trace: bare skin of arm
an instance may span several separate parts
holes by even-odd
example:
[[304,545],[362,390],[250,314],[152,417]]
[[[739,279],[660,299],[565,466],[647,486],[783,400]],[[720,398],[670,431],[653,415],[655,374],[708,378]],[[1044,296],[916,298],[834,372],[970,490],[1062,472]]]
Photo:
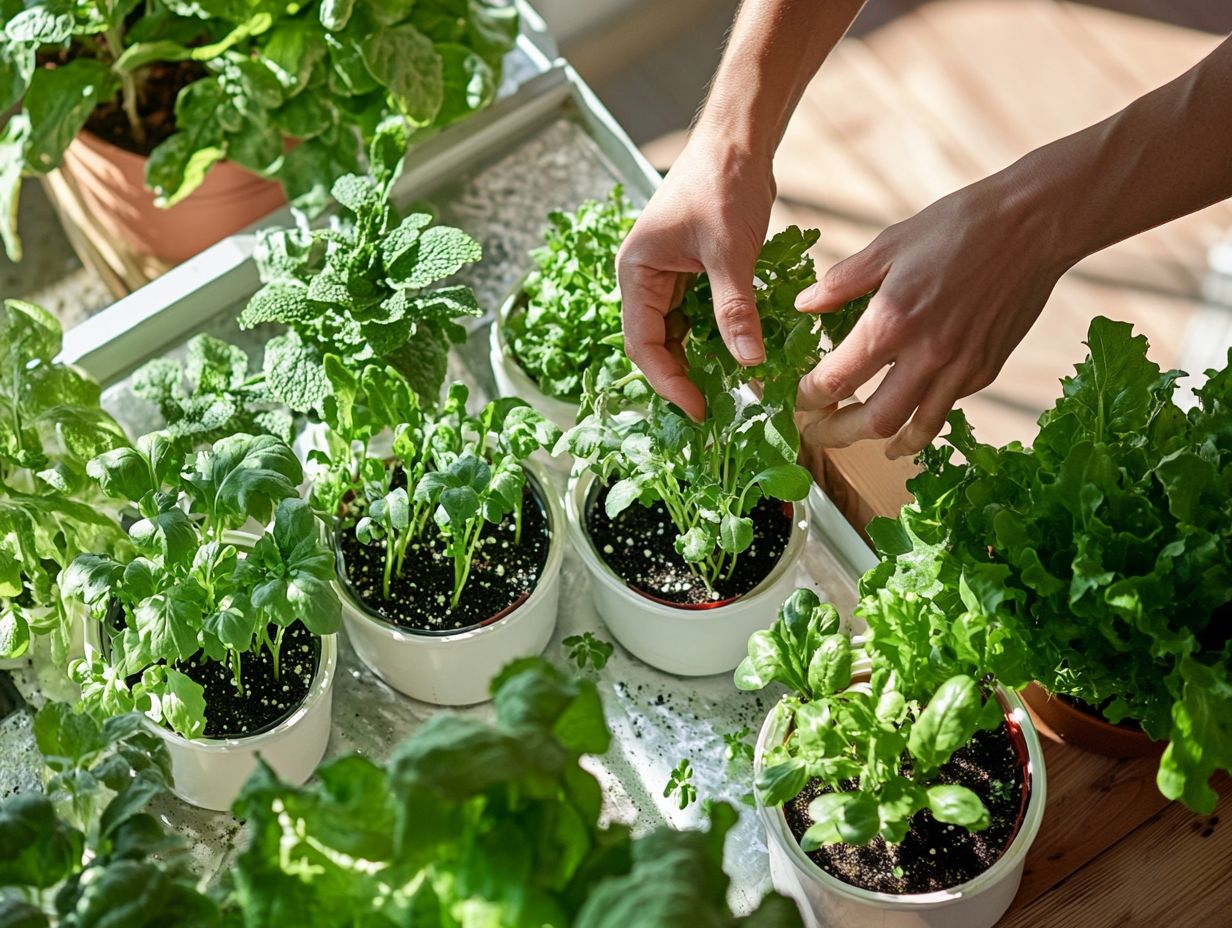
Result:
[[[1095,126],[1034,151],[1002,171],[952,194],[880,234],[867,248],[830,269],[796,304],[805,312],[826,312],[876,288],[878,293],[849,337],[801,381],[799,396],[807,443],[817,447],[843,446],[865,438],[889,438],[889,456],[914,454],[935,438],[955,401],[989,384],[1040,313],[1059,277],[1081,258],[1139,232],[1232,195],[1232,38],[1187,73]],[[688,379],[681,342],[684,332],[672,314],[689,274],[707,271],[713,284],[719,326],[734,356],[748,365],[761,361],[764,352],[751,289],[752,268],[766,232],[773,195],[772,156],[804,88],[863,4],[857,0],[749,0],[743,5],[705,107],[684,151],[624,245],[618,264],[628,353],[658,392],[697,418],[705,412],[701,395]],[[865,403],[836,406],[889,365],[889,373]]]

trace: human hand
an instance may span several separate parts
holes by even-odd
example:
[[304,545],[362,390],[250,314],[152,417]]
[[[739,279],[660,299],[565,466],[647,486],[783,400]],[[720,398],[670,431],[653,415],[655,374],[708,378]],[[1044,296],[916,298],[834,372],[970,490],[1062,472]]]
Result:
[[[1034,205],[1030,187],[1006,172],[950,194],[913,217],[886,229],[865,249],[831,268],[816,284],[797,297],[797,308],[808,313],[834,311],[855,297],[877,290],[865,313],[847,337],[801,380],[798,397],[803,442],[813,447],[842,447],[866,438],[891,439],[886,448],[888,458],[917,454],[938,435],[957,400],[988,386],[1039,315],[1057,281],[1068,265],[1049,225],[1060,213]],[[873,395],[863,402],[837,406],[888,365],[892,365]]]
[[775,188],[769,159],[742,151],[728,140],[696,131],[643,212],[619,252],[617,264],[626,352],[658,393],[697,420],[703,417],[706,403],[688,376],[683,344],[687,325],[677,309],[692,275],[707,272],[713,293],[717,323],[725,343],[735,358],[748,367],[765,360],[761,329],[753,294],[753,277],[757,257],[765,240]]

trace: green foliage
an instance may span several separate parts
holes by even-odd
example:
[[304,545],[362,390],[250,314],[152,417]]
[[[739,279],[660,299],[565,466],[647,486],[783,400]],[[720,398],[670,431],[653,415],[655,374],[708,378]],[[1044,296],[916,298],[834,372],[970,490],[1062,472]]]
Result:
[[323,411],[332,386],[324,358],[334,354],[344,367],[357,370],[369,364],[396,369],[425,401],[435,402],[444,379],[446,348],[465,339],[465,330],[454,320],[482,313],[470,288],[461,285],[435,286],[481,256],[480,245],[459,229],[432,225],[431,216],[417,212],[401,218],[388,199],[405,151],[406,131],[400,123],[387,123],[376,137],[371,153],[372,175],[347,174],[334,183],[334,195],[351,215],[328,228],[313,230],[302,224],[296,228],[263,231],[255,255],[264,284],[238,318],[242,329],[269,322],[285,325],[290,332],[268,341],[264,363],[265,382],[272,395],[297,412]]
[[[65,572],[64,591],[86,603],[108,642],[103,654],[75,663],[71,672],[82,687],[82,703],[99,718],[139,709],[185,737],[198,737],[205,731],[207,710],[201,687],[175,666],[198,655],[231,666],[237,688],[242,694],[241,656],[264,647],[272,653],[276,675],[284,630],[298,620],[315,635],[333,634],[340,625],[340,604],[332,588],[333,560],[318,520],[296,491],[303,477],[300,463],[286,443],[271,436],[232,435],[189,457],[169,434],[161,432],[141,437],[136,448],[120,448],[91,460],[88,470],[106,494],[133,503],[139,517],[127,530],[134,555],[79,554]],[[250,520],[263,524],[273,522],[244,553],[226,537]]]
[[235,433],[270,434],[289,443],[293,437],[294,417],[271,397],[261,373],[249,373],[248,358],[243,349],[202,333],[189,340],[184,364],[165,358],[151,360],[133,373],[132,392],[157,406],[170,436],[190,442],[208,444]]
[[[722,870],[723,839],[736,819],[731,807],[715,806],[709,832],[658,831],[634,841],[625,826],[600,827],[601,793],[597,780],[579,765],[581,755],[606,751],[611,740],[594,683],[570,677],[538,658],[514,662],[493,683],[494,722],[467,716],[436,715],[395,751],[385,767],[357,754],[326,763],[311,786],[283,785],[266,767],[249,782],[234,811],[249,823],[251,841],[231,870],[229,899],[249,928],[286,924],[314,928],[333,928],[341,923],[370,926],[483,924],[508,928],[612,928],[634,924],[642,928],[675,928],[686,920],[718,928],[745,923],[729,914],[725,897],[728,881]],[[772,895],[747,923],[769,926],[799,926],[795,907]]]
[[599,638],[590,632],[585,632],[580,635],[567,636],[561,643],[569,659],[581,671],[591,668],[597,672],[603,669],[614,652],[614,644]]
[[[407,550],[412,542],[441,547],[455,564],[451,609],[458,606],[484,526],[515,519],[515,537],[520,539],[525,471],[522,463],[535,451],[551,447],[560,437],[559,429],[525,402],[517,398],[497,399],[472,416],[467,410],[468,388],[460,382],[450,386],[446,400],[436,411],[424,411],[406,383],[391,369],[369,368],[358,382],[346,369],[330,364],[334,395],[326,418],[343,430],[330,444],[340,453],[316,457],[327,469],[318,498],[333,502],[354,491],[358,498],[343,520],[361,544],[384,546],[383,593],[388,598],[393,577],[402,573]],[[366,442],[385,426],[393,430],[392,456],[385,460],[368,456]],[[372,385],[399,384],[374,412]]]
[[151,64],[197,61],[207,73],[182,89],[175,103],[175,132],[151,150],[145,178],[159,205],[173,206],[197,189],[215,163],[225,159],[259,175],[279,180],[295,207],[317,212],[327,204],[331,179],[360,168],[361,156],[385,119],[403,122],[415,142],[491,104],[500,82],[503,55],[513,47],[518,29],[517,7],[484,0],[425,0],[415,3],[380,0],[317,0],[304,4],[234,3],[221,0],[156,0],[140,5],[128,0],[6,0],[0,39],[0,111],[21,103],[15,122],[0,143],[0,202],[5,206],[4,239],[12,260],[21,257],[14,220],[21,173],[42,174],[58,166],[69,143],[100,104],[121,103],[134,140],[145,140],[139,89]]
[[[1146,338],[1133,335],[1129,325],[1096,318],[1088,334],[1089,355],[1062,384],[1062,398],[1041,417],[1033,448],[1014,443],[998,449],[976,441],[962,413],[953,413],[948,441],[967,460],[957,464],[948,450],[926,455],[927,470],[910,485],[917,501],[894,522],[881,522],[870,529],[883,554],[924,584],[944,584],[958,614],[957,639],[984,653],[1002,681],[1018,684],[1037,678],[1047,689],[1096,705],[1110,721],[1135,720],[1154,738],[1170,740],[1157,777],[1162,793],[1208,812],[1217,799],[1207,782],[1215,771],[1232,769],[1232,643],[1227,616],[1232,593],[1232,427],[1232,378],[1227,369],[1209,372],[1195,408],[1185,411],[1172,399],[1179,372],[1164,372],[1148,358]],[[928,577],[918,565],[922,557],[946,565],[947,576]],[[944,545],[944,559],[930,554]]]
[[218,907],[198,889],[185,846],[144,808],[170,785],[170,762],[160,738],[143,730],[140,713],[118,716],[101,723],[68,704],[48,703],[37,714],[33,729],[46,766],[46,793],[20,793],[0,803],[0,924],[17,928],[49,928],[54,925],[94,928],[116,925],[176,928],[211,928],[221,924]]
[[[880,619],[890,598],[913,605],[920,597],[883,578],[867,580],[860,612],[870,624],[868,645],[856,644],[840,626],[839,614],[810,590],[800,589],[783,605],[775,625],[750,637],[748,657],[739,666],[734,677],[738,689],[758,690],[777,682],[789,690],[772,711],[786,740],[768,748],[756,787],[764,803],[777,806],[793,799],[813,781],[825,788],[807,809],[813,822],[800,843],[806,851],[831,843],[864,844],[878,836],[893,844],[905,838],[915,814],[927,808],[936,820],[976,830],[989,826],[989,813],[978,796],[965,786],[935,782],[939,769],[981,729],[993,729],[1003,722],[1002,707],[981,682],[979,667],[944,656],[949,642],[940,630],[930,640],[940,655],[936,660],[896,646],[898,629],[884,630]],[[929,626],[913,623],[912,634],[928,642]],[[911,674],[915,661],[929,663],[927,672]],[[867,679],[859,672],[862,661],[868,661]]]
[[60,325],[48,312],[30,304],[8,299],[0,310],[0,658],[17,658],[26,652],[33,635],[49,635],[55,661],[65,657],[72,634],[72,619],[59,592],[60,574],[79,550],[111,550],[124,540],[115,518],[102,507],[85,474],[87,459],[126,443],[122,429],[99,406],[99,387],[78,369],[54,361],[63,341]]
[[505,336],[516,360],[545,394],[573,402],[580,400],[584,372],[606,366],[615,371],[621,360],[620,348],[609,340],[621,332],[621,306],[615,267],[616,254],[638,215],[618,185],[604,201],[587,200],[571,213],[551,211],[544,245],[531,253],[535,266],[523,285],[523,301],[508,317]]
[[697,790],[693,783],[693,770],[689,759],[681,759],[673,769],[663,791],[664,798],[671,798],[675,795],[679,810],[683,810],[697,800]]
[[[795,295],[816,280],[813,263],[806,253],[819,234],[791,227],[765,243],[756,267],[755,296],[762,323],[767,359],[763,364],[745,369],[729,354],[719,335],[708,281],[703,277],[685,295],[682,308],[692,327],[685,348],[691,377],[707,402],[705,417],[698,423],[651,392],[638,371],[616,374],[605,368],[587,370],[578,424],[565,436],[564,446],[609,486],[605,506],[612,518],[635,502],[648,506],[661,500],[677,530],[676,549],[708,587],[734,572],[738,556],[754,542],[751,510],[763,498],[791,501],[804,499],[813,481],[807,470],[798,464],[799,436],[793,419],[798,378],[816,364],[822,353],[823,320],[794,310]],[[745,385],[750,381],[761,383],[762,397],[756,400]]]

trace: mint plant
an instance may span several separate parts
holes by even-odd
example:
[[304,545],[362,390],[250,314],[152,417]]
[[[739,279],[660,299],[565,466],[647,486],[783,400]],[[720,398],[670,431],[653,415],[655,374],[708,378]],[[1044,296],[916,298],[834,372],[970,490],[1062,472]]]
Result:
[[[131,502],[140,517],[127,529],[134,555],[125,559],[105,554],[78,554],[65,574],[64,590],[86,603],[108,642],[103,654],[73,664],[72,674],[82,687],[82,702],[99,718],[139,709],[187,738],[200,736],[205,729],[207,709],[202,686],[176,665],[199,655],[230,667],[237,692],[243,694],[242,656],[264,648],[273,656],[275,678],[284,633],[299,621],[315,636],[331,634],[340,627],[340,604],[332,588],[333,557],[323,539],[320,522],[297,493],[303,470],[288,444],[271,436],[232,435],[188,458],[165,432],[141,437],[136,448],[121,448],[91,460],[88,471],[107,495]],[[245,556],[225,536],[251,519],[262,524],[272,521]]]
[[614,652],[615,647],[612,643],[599,638],[589,631],[578,635],[571,635],[562,640],[562,644],[570,661],[582,672],[591,667],[596,673],[604,668]]
[[572,402],[580,400],[584,373],[594,368],[620,364],[620,350],[609,341],[621,332],[621,304],[615,268],[616,254],[638,215],[618,184],[604,201],[586,200],[573,212],[551,211],[543,246],[530,253],[535,266],[522,286],[523,302],[508,316],[505,335],[516,361],[545,394]]
[[[838,612],[809,589],[798,590],[785,602],[773,627],[750,637],[748,655],[734,673],[737,688],[756,691],[777,682],[789,690],[772,711],[786,739],[768,749],[756,788],[763,803],[776,807],[795,798],[814,780],[825,788],[807,807],[812,823],[800,841],[805,852],[832,843],[865,844],[878,835],[891,844],[904,840],[915,814],[927,808],[937,821],[979,831],[989,825],[989,811],[975,791],[959,784],[934,782],[941,767],[980,730],[991,730],[1003,724],[1003,708],[984,683],[961,659],[945,660],[943,642],[935,642],[942,656],[929,663],[928,656],[896,650],[895,630],[884,631],[880,623],[890,611],[909,613],[918,609],[918,598],[872,579],[858,613],[869,620],[871,636],[866,648],[856,644],[841,627]],[[913,640],[928,639],[929,627],[907,620]],[[852,671],[862,659],[871,663],[867,682],[857,680]],[[915,675],[909,672],[922,659],[927,669]]]
[[86,476],[86,462],[94,456],[127,443],[123,430],[99,407],[99,386],[75,368],[54,361],[63,344],[60,324],[42,308],[21,301],[6,300],[0,312],[0,658],[18,658],[28,650],[32,635],[48,635],[56,663],[64,660],[72,635],[73,621],[60,593],[61,573],[80,549],[115,550],[124,546],[124,537],[113,514],[98,505],[99,495]]
[[1134,720],[1153,738],[1169,741],[1156,778],[1162,793],[1202,812],[1213,809],[1217,798],[1208,781],[1216,771],[1232,769],[1232,668],[1226,614],[1232,595],[1232,552],[1228,504],[1232,465],[1229,425],[1232,420],[1232,375],[1227,368],[1208,372],[1194,408],[1184,409],[1174,399],[1179,371],[1165,372],[1149,359],[1147,342],[1127,324],[1101,318],[1092,321],[1087,338],[1090,353],[1062,383],[1062,397],[1041,418],[1032,448],[1015,443],[999,448],[977,442],[963,414],[952,414],[947,442],[966,459],[955,463],[950,448],[925,454],[926,471],[909,484],[916,500],[896,522],[876,522],[869,530],[884,556],[903,566],[917,560],[920,549],[944,547],[965,578],[962,601],[980,604],[976,619],[962,622],[958,638],[994,653],[998,677],[1017,686],[1035,678],[1048,689],[1093,705],[1110,721]]
[[521,537],[523,494],[526,478],[522,463],[536,451],[551,447],[561,435],[558,428],[522,400],[511,398],[494,400],[476,414],[467,412],[469,392],[464,384],[454,383],[439,410],[425,414],[409,394],[411,416],[394,427],[392,457],[387,461],[368,457],[359,464],[363,511],[353,522],[354,537],[363,545],[384,545],[383,595],[388,598],[393,577],[402,571],[408,546],[413,542],[430,546],[439,542],[454,564],[454,582],[450,608],[458,607],[484,527],[513,517],[516,543]]
[[333,184],[333,194],[350,215],[324,229],[311,229],[301,219],[299,227],[261,232],[255,254],[263,285],[240,315],[239,326],[245,329],[266,323],[284,324],[289,331],[268,340],[264,361],[266,383],[273,396],[296,412],[322,411],[331,384],[323,363],[326,355],[335,355],[346,368],[358,369],[370,364],[397,369],[424,400],[435,402],[445,377],[447,346],[465,339],[465,329],[454,320],[483,314],[469,286],[435,286],[481,256],[480,245],[460,229],[432,225],[432,217],[420,212],[401,217],[388,199],[401,167],[407,141],[406,129],[400,122],[388,122],[378,131],[369,155],[371,175],[347,174]]
[[250,372],[248,355],[242,349],[207,334],[199,334],[188,341],[185,363],[165,358],[154,358],[133,373],[132,389],[135,394],[157,406],[170,436],[207,444],[235,433],[270,434],[290,443],[294,436],[294,416],[270,396],[262,372]]
[[664,798],[676,797],[678,808],[682,811],[697,800],[697,790],[693,783],[693,770],[689,759],[681,759],[670,773],[668,781],[663,791]]

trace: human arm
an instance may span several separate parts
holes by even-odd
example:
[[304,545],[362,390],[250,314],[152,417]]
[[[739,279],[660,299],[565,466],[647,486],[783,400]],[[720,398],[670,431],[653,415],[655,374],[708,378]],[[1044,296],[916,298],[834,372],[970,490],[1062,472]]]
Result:
[[[988,385],[1037,318],[1061,274],[1084,257],[1128,237],[1232,195],[1232,42],[1230,38],[1186,74],[1141,98],[1107,120],[1033,151],[1002,171],[939,200],[915,216],[885,230],[867,248],[830,269],[796,304],[807,312],[836,310],[851,298],[878,289],[866,313],[843,343],[801,381],[798,406],[805,418],[804,440],[813,447],[840,447],[865,438],[889,438],[888,456],[914,455],[934,439],[957,400]],[[889,364],[884,380],[867,401],[833,409]]]
[[752,290],[753,268],[766,234],[775,191],[771,162],[786,125],[808,82],[859,11],[865,0],[744,0],[707,99],[683,151],[623,245],[618,260],[626,352],[659,393],[698,419],[704,412],[703,397],[688,378],[682,344],[684,329],[674,314],[689,275],[706,272],[712,285],[719,328],[733,356],[748,366],[763,361],[764,351]]

